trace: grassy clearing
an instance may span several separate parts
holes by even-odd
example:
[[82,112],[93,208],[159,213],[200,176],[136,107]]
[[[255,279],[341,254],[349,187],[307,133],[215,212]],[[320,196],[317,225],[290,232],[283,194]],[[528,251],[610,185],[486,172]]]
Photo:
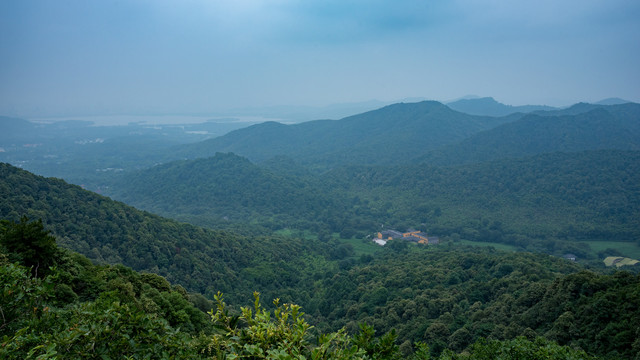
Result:
[[346,243],[351,244],[355,252],[355,255],[358,257],[362,255],[372,255],[381,250],[382,247],[373,243],[373,242],[369,240],[365,242],[361,239],[351,238],[353,239],[340,239],[340,241]]
[[490,242],[483,242],[464,240],[460,240],[455,243],[455,244],[459,244],[475,246],[482,246],[486,247],[490,246],[493,247],[498,250],[509,251],[516,251],[517,249],[515,246],[506,244]]
[[608,248],[614,249],[618,251],[626,257],[634,259],[640,259],[640,246],[635,242],[597,241],[586,241],[582,243],[584,243],[590,246],[590,247],[596,254]]
[[618,267],[627,266],[631,266],[635,265],[640,262],[639,261],[633,259],[621,257],[608,257],[604,259],[604,262],[606,266],[614,266]]
[[[377,245],[370,241],[366,241],[366,242],[361,239],[351,238],[353,239],[348,239],[340,238],[339,233],[333,233],[332,237],[344,243],[351,244],[354,250],[356,258],[364,254],[367,255],[372,255],[378,251],[379,251],[383,248],[381,246]],[[294,237],[304,239],[317,239],[317,234],[306,230],[303,231],[299,230],[286,228],[275,231],[274,234],[286,237]]]

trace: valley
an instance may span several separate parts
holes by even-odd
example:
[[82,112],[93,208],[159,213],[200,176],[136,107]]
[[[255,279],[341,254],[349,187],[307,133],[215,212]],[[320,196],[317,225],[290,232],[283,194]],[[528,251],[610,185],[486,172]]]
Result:
[[[257,318],[260,311],[290,311],[270,301],[300,305],[315,334],[327,334],[343,341],[332,350],[350,348],[372,358],[419,357],[426,344],[433,358],[465,358],[493,347],[544,343],[566,352],[577,351],[577,358],[632,358],[640,353],[637,340],[640,298],[639,264],[619,259],[626,265],[616,269],[611,258],[640,259],[640,105],[633,103],[602,105],[581,103],[567,108],[503,107],[482,99],[461,104],[481,115],[468,114],[434,101],[395,104],[337,120],[319,120],[293,124],[266,122],[211,136],[198,126],[147,128],[132,123],[117,129],[78,123],[39,125],[21,119],[1,118],[0,208],[3,278],[41,289],[46,285],[56,289],[49,298],[36,289],[29,295],[40,310],[46,305],[54,315],[31,318],[19,312],[0,328],[15,352],[29,353],[27,344],[38,342],[78,350],[87,346],[71,329],[59,336],[39,335],[38,326],[67,326],[55,320],[77,311],[73,320],[88,327],[103,311],[136,315],[162,339],[148,340],[132,332],[128,335],[146,344],[156,342],[176,357],[207,357],[244,347],[214,331],[214,325],[236,333],[221,309],[222,295],[230,311],[240,314],[240,307],[253,306],[256,313],[240,315],[246,330],[269,325],[267,318]],[[56,241],[53,273],[29,278],[24,250],[9,241],[25,228],[39,228],[37,235],[49,231]],[[381,246],[372,240],[390,238],[389,228],[401,235]],[[13,306],[12,297],[3,295],[1,307]],[[301,350],[322,344],[311,340]],[[91,336],[106,336],[108,329],[102,329]],[[263,305],[251,299],[257,291]],[[296,334],[288,327],[283,336]]]
[[141,1],[32,0],[0,2],[0,360],[16,360],[495,360],[640,360],[640,66],[640,1],[432,1],[242,0]]

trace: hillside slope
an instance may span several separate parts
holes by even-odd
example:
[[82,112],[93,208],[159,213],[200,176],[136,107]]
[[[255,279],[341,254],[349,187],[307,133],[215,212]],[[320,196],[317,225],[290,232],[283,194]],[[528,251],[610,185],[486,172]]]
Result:
[[446,167],[420,166],[374,167],[350,167],[337,169],[325,175],[329,187],[356,196],[372,210],[384,216],[379,222],[387,224],[395,223],[400,228],[421,224],[435,232],[452,234],[457,232],[462,238],[512,243],[524,246],[534,241],[544,240],[550,247],[546,252],[554,248],[553,240],[565,239],[637,241],[640,237],[640,152],[603,150],[574,153],[553,153],[518,159],[504,159],[485,163]]
[[[622,272],[611,275],[600,275],[582,270],[573,262],[540,254],[498,252],[494,250],[473,248],[450,250],[423,247],[419,251],[387,252],[370,263],[341,272],[323,281],[315,300],[306,310],[316,318],[324,320],[336,327],[344,326],[350,330],[356,330],[359,322],[366,322],[378,331],[385,332],[395,328],[402,342],[425,341],[436,354],[446,347],[460,351],[480,337],[495,339],[509,339],[518,336],[534,337],[541,336],[608,358],[632,358],[640,352],[636,334],[640,329],[637,319],[640,314],[640,276]],[[479,358],[493,359],[492,355]]]
[[226,221],[250,223],[258,220],[264,224],[270,222],[272,217],[276,216],[282,221],[293,223],[297,220],[318,218],[327,207],[333,207],[332,200],[328,199],[310,179],[272,171],[254,164],[245,158],[232,154],[219,153],[210,158],[171,162],[129,175],[114,186],[109,194],[115,198],[142,209],[174,218],[183,218],[209,225]]
[[614,149],[619,150],[640,150],[640,104],[627,104],[596,108],[574,115],[552,115],[548,113],[537,115],[528,115],[519,120],[498,126],[492,129],[475,134],[456,144],[449,145],[428,154],[422,160],[428,163],[446,165],[480,162],[506,158],[516,158],[560,151],[565,152],[578,152],[588,150]]
[[337,168],[317,177],[287,171],[287,166],[294,166],[284,161],[279,174],[231,154],[219,154],[212,158],[170,163],[147,170],[127,178],[120,185],[121,199],[164,215],[210,226],[219,226],[224,216],[228,223],[252,223],[272,229],[295,228],[320,233],[339,233],[345,238],[366,236],[383,224],[401,229],[419,226],[441,235],[457,234],[465,239],[512,243],[525,249],[554,253],[566,250],[557,240],[565,240],[569,243],[582,240],[636,241],[640,236],[640,151],[599,150],[570,153],[551,153],[516,159],[502,159],[483,163],[444,167],[422,164],[395,166],[350,166]]
[[[381,255],[363,257],[340,269],[316,256],[306,243],[256,237],[249,240],[230,234],[205,230],[152,216],[54,179],[45,179],[5,164],[0,164],[0,217],[11,218],[20,213],[43,218],[63,243],[77,244],[84,238],[97,245],[90,253],[117,255],[127,262],[150,259],[156,267],[149,270],[167,274],[178,283],[210,292],[224,290],[227,298],[247,300],[252,289],[262,292],[264,300],[276,297],[301,304],[319,330],[346,328],[357,331],[358,323],[366,321],[382,332],[395,327],[398,332],[398,344],[410,353],[413,341],[426,341],[435,354],[446,348],[462,351],[480,337],[509,340],[519,335],[531,338],[542,336],[562,344],[581,347],[591,353],[611,357],[632,357],[640,351],[636,341],[640,277],[623,272],[604,276],[582,270],[578,264],[542,254],[498,252],[492,249],[433,247],[388,246]],[[182,310],[163,301],[150,286],[166,290],[170,285],[150,274],[139,276],[120,266],[104,271],[102,286],[110,293],[95,307],[91,304],[74,314],[83,322],[104,324],[103,315],[122,311],[127,332],[130,313],[145,319],[144,313],[119,308],[118,296],[152,296],[160,302],[154,311],[179,312],[176,324],[185,323]],[[363,332],[370,333],[371,338],[363,340],[365,345],[373,341],[373,328],[362,326]],[[63,323],[57,329],[64,333],[73,332],[74,328]],[[66,287],[74,292],[81,289],[73,283]],[[173,299],[179,300],[179,294],[166,293]],[[149,332],[135,331],[136,338]],[[10,346],[21,345],[23,341],[12,341]],[[32,327],[33,335],[44,333]],[[630,164],[614,164],[623,168]],[[58,319],[69,319],[62,314]],[[85,329],[84,334],[95,334]]]
[[[312,284],[300,284],[300,270],[305,267],[303,259],[311,258],[324,250],[315,242],[296,239],[259,236],[248,238],[228,232],[209,230],[163,218],[134,208],[82,189],[58,179],[40,177],[7,164],[0,163],[0,218],[16,221],[23,215],[33,219],[42,219],[44,224],[56,235],[61,246],[79,252],[94,261],[115,264],[120,263],[139,271],[157,273],[173,283],[181,284],[187,289],[211,296],[218,291],[232,292],[233,299],[249,300],[252,292],[256,290],[275,297],[273,283],[262,283],[242,271],[254,266],[260,266],[265,272],[277,267],[280,271],[273,271],[272,280],[280,286],[280,291],[290,286],[303,288]],[[280,265],[283,261],[300,268],[295,272]]]

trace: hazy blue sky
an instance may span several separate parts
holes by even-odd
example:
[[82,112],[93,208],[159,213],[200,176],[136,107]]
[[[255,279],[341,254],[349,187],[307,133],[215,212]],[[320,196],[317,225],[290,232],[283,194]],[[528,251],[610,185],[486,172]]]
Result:
[[608,97],[620,97],[640,103],[640,0],[503,0],[432,0],[131,0],[0,0],[0,115],[35,115],[170,112],[206,112],[235,107],[277,105],[320,105],[376,99],[386,101],[414,96],[445,101],[469,94],[492,96],[503,103],[565,105],[580,101],[596,101]]

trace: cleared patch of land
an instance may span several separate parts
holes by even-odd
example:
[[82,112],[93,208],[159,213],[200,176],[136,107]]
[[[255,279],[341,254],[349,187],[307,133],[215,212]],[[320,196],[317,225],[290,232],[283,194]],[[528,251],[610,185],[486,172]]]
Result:
[[382,250],[382,246],[375,244],[368,238],[365,242],[361,239],[354,238],[348,239],[342,239],[341,237],[340,241],[344,243],[350,244],[353,248],[356,256],[367,255],[372,255],[378,251]]
[[601,251],[608,249],[615,249],[626,257],[640,259],[640,247],[637,242],[606,241],[584,241],[583,243],[587,244],[596,254]]
[[[350,244],[353,248],[355,254],[354,255],[358,257],[362,255],[372,255],[378,251],[382,250],[381,246],[375,244],[371,241],[357,238],[346,239],[340,237],[339,233],[332,234],[332,238],[337,239],[342,243]],[[317,238],[317,234],[307,230],[304,231],[286,228],[275,231],[274,234],[287,237],[295,237],[308,240]]]
[[614,266],[618,267],[627,266],[632,266],[640,262],[640,261],[628,258],[622,257],[608,257],[604,259],[604,262],[606,266]]

